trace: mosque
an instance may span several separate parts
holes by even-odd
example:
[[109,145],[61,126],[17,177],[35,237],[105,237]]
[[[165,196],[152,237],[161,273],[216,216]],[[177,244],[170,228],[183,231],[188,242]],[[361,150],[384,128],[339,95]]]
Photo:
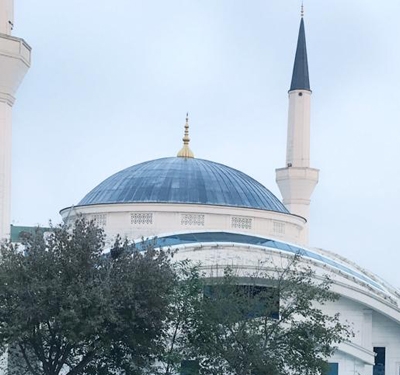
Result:
[[[233,266],[243,275],[249,274],[266,259],[301,254],[301,261],[313,267],[317,274],[329,274],[333,282],[332,289],[340,295],[340,299],[322,307],[326,313],[340,313],[342,320],[351,323],[354,334],[350,341],[340,344],[330,361],[330,375],[400,375],[400,292],[375,275],[337,254],[308,246],[308,226],[310,199],[318,180],[319,170],[310,167],[310,116],[311,94],[307,56],[304,19],[302,14],[291,82],[289,90],[289,104],[286,164],[276,170],[276,180],[282,195],[282,202],[261,184],[249,176],[233,168],[211,161],[196,158],[190,147],[188,116],[184,128],[183,146],[176,156],[147,161],[119,171],[96,186],[74,206],[62,209],[60,213],[65,222],[72,222],[79,215],[84,215],[102,227],[110,241],[118,234],[133,240],[155,236],[158,244],[176,249],[178,259],[190,259],[201,262],[205,269],[211,270],[215,267]],[[30,65],[30,48],[23,39],[11,36],[13,0],[0,0],[0,135],[0,234],[2,238],[10,235],[11,111],[16,91]],[[12,228],[12,238],[18,233],[18,228]]]

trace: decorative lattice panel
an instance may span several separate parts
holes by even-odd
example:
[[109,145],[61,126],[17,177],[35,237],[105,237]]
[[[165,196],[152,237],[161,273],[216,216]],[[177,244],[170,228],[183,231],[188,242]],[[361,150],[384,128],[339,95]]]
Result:
[[252,218],[240,217],[232,217],[231,220],[231,224],[232,228],[243,229],[251,229],[252,227]]
[[285,223],[279,222],[274,222],[273,225],[273,231],[276,232],[274,233],[285,234]]
[[181,225],[190,226],[204,226],[205,224],[205,215],[201,214],[182,214],[181,217]]
[[153,214],[151,213],[131,213],[131,224],[142,225],[149,225],[153,224]]
[[100,227],[106,226],[107,222],[107,214],[93,214],[91,217],[91,219],[95,224],[96,225]]

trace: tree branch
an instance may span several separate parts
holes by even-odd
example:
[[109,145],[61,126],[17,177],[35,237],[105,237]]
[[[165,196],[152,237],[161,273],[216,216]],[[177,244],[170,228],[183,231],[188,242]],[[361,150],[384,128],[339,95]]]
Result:
[[64,348],[63,353],[60,360],[57,361],[56,371],[57,375],[59,373],[66,362],[71,350],[73,347],[72,345],[66,344]]
[[18,344],[18,346],[22,354],[26,364],[29,370],[32,374],[33,375],[41,375],[40,373],[35,370],[30,362],[29,358],[28,357],[25,349],[22,344]]
[[66,374],[67,375],[76,375],[80,374],[83,369],[90,363],[95,356],[96,354],[95,350],[88,352],[77,365]]

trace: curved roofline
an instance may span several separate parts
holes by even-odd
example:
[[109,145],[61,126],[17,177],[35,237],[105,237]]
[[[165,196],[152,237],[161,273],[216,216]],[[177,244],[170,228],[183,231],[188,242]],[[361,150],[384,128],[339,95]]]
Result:
[[177,205],[189,205],[206,206],[206,207],[210,206],[226,208],[235,208],[253,210],[269,212],[276,214],[280,214],[292,216],[302,219],[307,223],[307,219],[302,216],[289,212],[284,212],[271,210],[255,207],[242,206],[238,206],[218,204],[209,204],[185,202],[168,202],[170,201],[163,202],[149,201],[147,202],[127,202],[99,203],[90,204],[82,205],[74,205],[63,208],[59,210],[60,215],[64,211],[70,209],[76,208],[93,207],[98,206],[121,205],[138,205],[155,204],[168,205],[168,204],[172,205],[176,204]]
[[[375,280],[360,270],[352,267],[351,264],[344,264],[325,255],[319,253],[315,250],[295,244],[288,243],[284,241],[251,234],[225,231],[191,231],[193,232],[175,233],[169,235],[157,236],[147,239],[150,241],[156,238],[156,245],[159,244],[159,247],[181,247],[186,245],[215,244],[219,243],[228,244],[238,244],[261,248],[267,248],[274,251],[281,251],[287,254],[299,254],[300,256],[318,263],[327,265],[337,270],[357,279],[361,282],[373,288],[378,292],[383,293],[388,296],[392,296],[392,292],[388,290],[384,284],[380,281]],[[139,239],[134,243],[140,243]]]
[[279,199],[265,186],[244,172],[217,162],[196,158],[167,157],[146,161],[121,170],[104,180],[88,193],[75,207],[87,206],[101,204],[136,203],[152,203],[193,204],[258,209],[277,212],[290,213]]
[[361,266],[355,262],[343,256],[338,253],[318,247],[314,247],[314,249],[341,262],[347,263],[348,264],[355,269],[369,277],[377,280],[381,284],[389,291],[398,298],[400,298],[400,290],[373,272]]

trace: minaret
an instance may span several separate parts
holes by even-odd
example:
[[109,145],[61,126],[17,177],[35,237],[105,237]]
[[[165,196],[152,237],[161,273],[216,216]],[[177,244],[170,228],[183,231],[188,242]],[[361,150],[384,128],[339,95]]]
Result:
[[8,237],[10,232],[11,184],[11,159],[12,107],[14,103],[16,92],[26,73],[30,66],[31,49],[27,43],[22,39],[11,36],[14,22],[13,19],[14,0],[0,0],[0,103],[0,240]]
[[[318,182],[319,170],[310,167],[310,109],[311,93],[309,78],[305,33],[302,7],[300,27],[291,84],[289,92],[289,103],[288,126],[287,143],[286,166],[285,168],[276,169],[276,180],[282,195],[284,204],[291,213],[301,216],[308,220],[309,214],[310,197],[315,187]],[[308,242],[308,222],[303,228],[301,241],[305,244]]]

